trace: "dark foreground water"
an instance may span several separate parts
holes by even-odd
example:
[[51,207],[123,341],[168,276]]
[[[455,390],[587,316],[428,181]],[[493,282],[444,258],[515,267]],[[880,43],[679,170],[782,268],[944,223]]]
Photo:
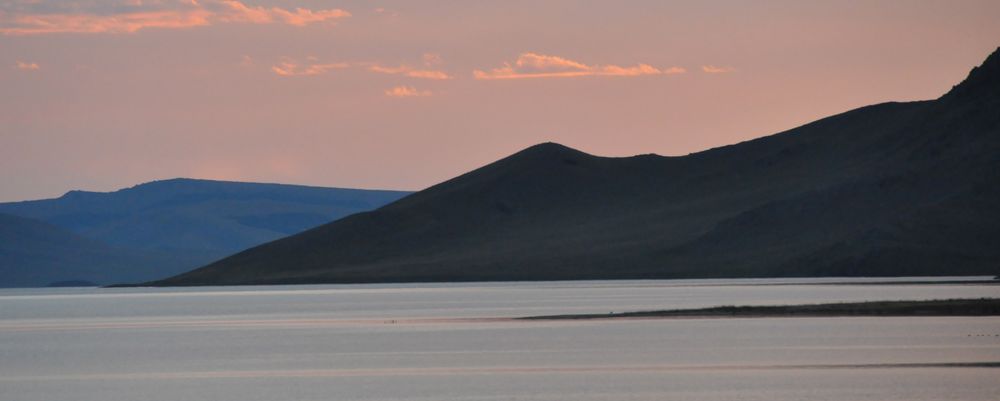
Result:
[[531,283],[305,286],[175,289],[38,289],[0,290],[0,400],[733,400],[1000,400],[1000,318],[955,317],[687,319],[580,321],[465,320],[469,318],[628,311],[737,304],[768,304],[903,299],[1000,297],[1000,286],[960,284],[815,284],[843,280],[716,280]]

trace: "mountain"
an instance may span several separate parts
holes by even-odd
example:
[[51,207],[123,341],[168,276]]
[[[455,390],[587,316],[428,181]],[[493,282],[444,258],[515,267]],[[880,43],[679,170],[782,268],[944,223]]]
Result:
[[[56,199],[0,203],[0,212],[44,222],[49,227],[91,242],[95,253],[118,253],[120,258],[105,259],[95,256],[85,260],[94,261],[86,270],[94,275],[79,275],[65,279],[94,281],[103,284],[126,281],[145,281],[180,273],[247,248],[308,229],[360,211],[370,210],[405,196],[409,192],[347,189],[186,179],[173,179],[147,183],[109,193],[72,191]],[[31,264],[23,259],[6,259],[6,254],[0,257],[0,264],[25,269]],[[0,222],[10,232],[23,226],[8,218]],[[55,259],[63,260],[67,251],[53,246],[50,252]],[[57,264],[70,269],[80,269],[79,263]],[[0,286],[14,285],[12,281],[0,278]],[[46,241],[33,244],[33,249],[42,250]],[[32,285],[48,284],[35,280]],[[127,266],[122,260],[132,261]]]
[[538,145],[370,212],[361,213],[241,252],[196,270],[151,285],[185,285],[366,282],[734,277],[935,275],[996,274],[1000,269],[1000,82],[1000,50],[969,74],[967,79],[937,100],[872,105],[836,115],[776,135],[680,157],[649,155],[620,158],[597,157],[552,143]]
[[190,260],[173,260],[167,255],[150,254],[114,248],[102,242],[81,236],[41,221],[0,213],[0,287],[42,286],[64,282],[111,282],[115,280],[143,280],[183,272],[183,268],[169,268],[171,264],[191,264]]

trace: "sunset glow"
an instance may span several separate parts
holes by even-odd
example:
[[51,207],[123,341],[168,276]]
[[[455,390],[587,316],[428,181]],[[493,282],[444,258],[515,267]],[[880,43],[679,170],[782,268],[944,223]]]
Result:
[[0,3],[0,168],[0,202],[57,196],[71,189],[108,190],[171,177],[218,178],[364,188],[421,189],[540,142],[555,141],[598,155],[619,156],[648,153],[681,155],[768,135],[857,107],[886,101],[930,99],[942,95],[999,43],[1000,3],[993,1],[935,1],[907,4],[875,2],[846,6],[833,2],[768,1],[764,2],[460,2],[445,4],[400,1],[144,0],[13,0]]

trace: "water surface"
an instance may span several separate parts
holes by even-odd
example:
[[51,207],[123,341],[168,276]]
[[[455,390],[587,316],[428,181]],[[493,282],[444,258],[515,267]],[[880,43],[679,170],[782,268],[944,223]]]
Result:
[[1000,340],[1000,318],[961,317],[683,319],[608,321],[470,321],[456,318],[633,311],[740,304],[767,304],[908,299],[1000,297],[999,286],[968,284],[899,284],[878,284],[875,279],[823,280],[696,280],[234,287],[167,289],[34,289],[0,290],[0,400],[412,400],[865,400],[1000,400]]

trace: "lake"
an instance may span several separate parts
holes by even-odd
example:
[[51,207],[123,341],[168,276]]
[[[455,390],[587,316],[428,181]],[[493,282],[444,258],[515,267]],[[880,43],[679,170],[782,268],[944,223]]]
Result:
[[792,304],[843,301],[1000,297],[1000,286],[962,283],[926,284],[922,278],[895,279],[825,279],[593,281],[558,282],[101,289],[79,288],[0,290],[0,400],[214,400],[898,400],[1000,400],[1000,317],[703,318],[699,319],[555,321],[514,321],[503,319],[470,319],[577,313],[596,313],[732,305]]

